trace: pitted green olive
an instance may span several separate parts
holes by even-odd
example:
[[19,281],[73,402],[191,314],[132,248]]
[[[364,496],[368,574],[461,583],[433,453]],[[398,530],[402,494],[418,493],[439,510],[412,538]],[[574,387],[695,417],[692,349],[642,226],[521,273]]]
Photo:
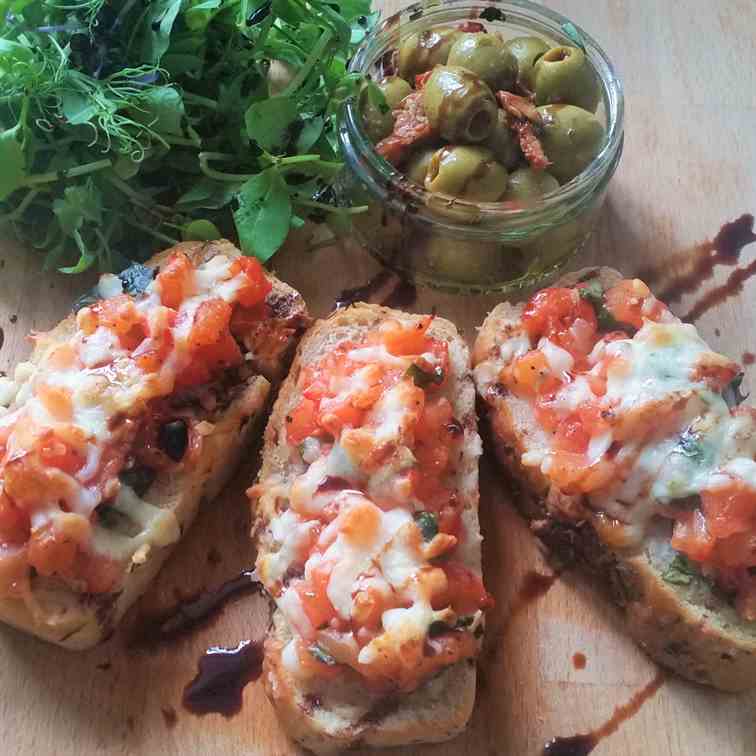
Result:
[[476,143],[484,141],[490,134],[496,122],[498,108],[491,89],[473,73],[461,67],[436,66],[422,91],[424,109],[432,127],[446,140],[450,142]]
[[410,35],[401,42],[399,49],[398,63],[399,75],[404,79],[413,83],[415,76],[430,70],[437,65],[446,63],[451,48],[460,33],[457,28],[443,26]]
[[424,186],[430,162],[436,151],[435,147],[430,149],[423,149],[413,154],[405,167],[404,173],[407,179],[421,186]]
[[588,111],[572,105],[548,105],[537,108],[542,118],[543,126],[540,140],[547,157],[551,163],[548,170],[562,183],[567,182],[586,168],[600,151],[605,138],[605,130],[601,121]]
[[470,201],[483,202],[493,202],[499,200],[507,190],[507,170],[496,161],[492,151],[486,148],[462,145],[440,148],[430,160],[424,186],[429,192],[445,194]]
[[437,277],[456,283],[479,283],[487,281],[494,281],[501,277],[504,269],[502,252],[499,245],[494,242],[486,241],[477,242],[469,240],[438,236],[428,238],[424,250],[427,263]]
[[376,143],[392,133],[394,123],[392,111],[381,92],[375,89],[371,94],[368,84],[362,88],[360,95],[360,110],[365,131],[372,142]]
[[514,201],[525,202],[539,199],[545,195],[558,189],[559,185],[558,181],[546,171],[537,171],[527,167],[510,172],[507,192],[504,199]]
[[510,90],[514,84],[518,73],[517,61],[511,51],[505,47],[501,39],[494,34],[466,33],[459,36],[452,47],[449,54],[447,64],[451,66],[461,66],[473,72],[494,91],[503,89]]
[[497,120],[490,135],[482,145],[489,148],[493,151],[496,158],[507,170],[511,170],[517,163],[521,157],[521,153],[518,142],[508,124],[508,114],[502,109],[497,110]]
[[549,49],[549,45],[543,40],[537,37],[528,36],[514,38],[506,42],[505,46],[514,56],[518,64],[518,75],[517,79],[521,86],[532,92],[534,88],[534,67],[538,59]]
[[385,77],[377,86],[383,94],[388,105],[392,110],[397,109],[404,98],[412,92],[412,88],[408,82],[400,77],[396,76]]
[[539,58],[535,66],[534,81],[536,105],[559,104],[570,104],[594,113],[600,100],[600,89],[596,75],[584,52],[578,48],[564,45],[550,49]]

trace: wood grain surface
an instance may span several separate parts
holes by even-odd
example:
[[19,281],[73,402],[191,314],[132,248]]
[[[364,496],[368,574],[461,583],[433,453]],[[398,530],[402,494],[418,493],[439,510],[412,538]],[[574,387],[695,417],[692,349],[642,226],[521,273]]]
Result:
[[[702,243],[716,234],[723,223],[756,209],[756,85],[756,5],[751,1],[661,3],[654,0],[553,0],[547,4],[581,24],[607,48],[624,80],[627,103],[625,155],[612,184],[598,231],[579,264],[607,263],[630,275],[650,266],[668,276],[680,273]],[[267,621],[267,606],[254,596],[232,603],[213,624],[152,653],[127,649],[125,629],[93,652],[71,653],[43,644],[5,627],[0,628],[0,752],[11,754],[297,754],[278,726],[259,682],[245,688],[243,712],[228,721],[215,713],[198,719],[181,708],[182,689],[195,674],[198,658],[209,645],[231,646],[262,634]],[[509,611],[525,573],[548,569],[530,533],[513,511],[496,470],[485,460],[481,469],[485,578],[498,603],[490,618],[489,641],[499,652],[482,660],[476,709],[468,731],[450,744],[395,751],[404,754],[504,754],[538,756],[549,738],[572,735],[597,727],[656,674],[655,666],[623,635],[620,615],[579,577],[566,573],[547,594],[509,620]],[[596,756],[708,754],[750,756],[756,753],[756,693],[732,697],[670,678],[640,712],[595,749]],[[145,598],[131,612],[125,625],[133,626],[142,615],[173,604],[177,595],[220,584],[253,562],[244,489],[254,473],[256,451],[233,485],[204,513]],[[38,259],[6,243],[0,246],[0,370],[8,370],[30,351],[26,333],[54,325],[89,281],[39,272]],[[303,293],[315,314],[326,314],[342,287],[363,283],[377,267],[363,251],[351,246],[304,253],[302,237],[274,261],[279,274]],[[736,358],[756,348],[756,279],[741,292],[703,316],[697,324],[711,345]],[[469,340],[497,297],[462,298],[421,290],[416,309],[437,311],[457,322]],[[732,269],[719,267],[703,291],[722,284]],[[677,313],[688,312],[693,296],[671,304]],[[756,367],[749,367],[745,386],[756,392]],[[585,669],[575,669],[572,659],[577,652],[586,655]],[[745,248],[742,263],[754,260],[756,244]]]

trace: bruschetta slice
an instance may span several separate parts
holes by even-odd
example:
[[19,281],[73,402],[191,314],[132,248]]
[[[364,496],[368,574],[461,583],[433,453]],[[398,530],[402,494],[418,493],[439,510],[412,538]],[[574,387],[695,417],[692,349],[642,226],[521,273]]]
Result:
[[182,244],[118,275],[104,275],[92,297],[50,332],[33,334],[34,350],[30,361],[17,366],[14,380],[1,379],[2,407],[0,411],[0,620],[71,649],[89,648],[108,635],[127,609],[146,588],[194,518],[201,502],[216,496],[233,471],[246,442],[265,409],[271,383],[281,377],[286,360],[309,319],[300,295],[226,242]]
[[475,660],[483,630],[483,613],[492,601],[482,585],[478,501],[478,458],[480,454],[468,349],[452,324],[438,317],[413,315],[374,305],[358,304],[318,322],[302,340],[290,374],[281,391],[266,429],[263,462],[257,484],[250,489],[257,519],[259,576],[277,608],[265,646],[264,679],[268,694],[289,735],[316,753],[327,753],[362,744],[385,746],[450,739],[466,725],[475,697]]
[[538,535],[565,561],[576,559],[604,581],[625,611],[627,630],[655,660],[690,680],[733,691],[756,686],[756,410],[741,403],[739,365],[709,348],[691,324],[682,323],[639,279],[629,280],[607,267],[574,273],[520,305],[500,304],[486,317],[473,351],[477,390],[484,403],[498,457],[521,487],[514,499]]

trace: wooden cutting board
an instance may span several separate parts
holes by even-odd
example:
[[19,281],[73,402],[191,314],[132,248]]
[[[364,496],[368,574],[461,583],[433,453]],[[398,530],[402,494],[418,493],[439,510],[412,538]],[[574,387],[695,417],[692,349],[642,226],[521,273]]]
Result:
[[[611,264],[629,275],[651,268],[658,273],[657,287],[682,274],[724,223],[756,209],[756,85],[756,6],[751,1],[658,3],[654,0],[558,0],[548,3],[589,30],[608,50],[624,79],[627,101],[625,154],[611,187],[599,229],[579,264]],[[241,640],[261,636],[268,617],[265,603],[249,595],[229,605],[212,624],[153,652],[127,650],[123,631],[95,651],[74,654],[49,646],[4,627],[0,628],[0,752],[11,754],[289,754],[298,753],[279,728],[259,682],[246,686],[241,714],[227,720],[216,713],[199,718],[181,709],[182,689],[195,674],[199,657],[209,645],[235,646]],[[403,754],[502,754],[538,756],[547,740],[595,729],[653,679],[658,670],[622,633],[622,620],[613,608],[578,576],[567,573],[545,595],[523,604],[523,582],[532,570],[549,571],[537,545],[513,510],[495,468],[485,460],[481,472],[485,577],[497,603],[489,624],[489,652],[482,658],[476,710],[468,731],[450,744],[399,750]],[[756,694],[724,695],[670,678],[637,714],[596,747],[595,756],[707,754],[751,756],[756,753]],[[222,497],[202,516],[149,592],[129,616],[127,624],[137,624],[139,616],[173,605],[177,596],[220,585],[254,562],[248,539],[249,516],[243,491],[254,473],[256,452]],[[0,369],[7,370],[30,351],[25,336],[31,329],[46,329],[61,318],[88,282],[59,275],[40,275],[36,258],[6,244],[0,249]],[[301,237],[274,261],[281,276],[302,291],[315,315],[326,314],[341,288],[364,283],[377,268],[362,250],[330,248],[304,254]],[[735,358],[756,349],[756,280],[698,319],[698,326],[711,345]],[[470,341],[496,297],[462,298],[421,290],[415,309],[436,311],[456,321]],[[674,311],[684,315],[702,294],[723,285],[733,268],[718,267],[700,290],[672,303]],[[743,249],[741,268],[755,262],[756,244]],[[755,367],[749,367],[746,387],[756,391]],[[575,654],[585,655],[585,666],[575,665]],[[386,1],[387,11],[400,4]]]

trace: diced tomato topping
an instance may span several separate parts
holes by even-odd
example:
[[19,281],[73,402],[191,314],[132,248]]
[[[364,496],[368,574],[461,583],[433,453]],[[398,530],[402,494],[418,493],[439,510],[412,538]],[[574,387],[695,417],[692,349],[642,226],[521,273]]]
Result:
[[427,351],[431,344],[431,340],[427,335],[427,331],[432,321],[432,316],[428,316],[420,321],[411,325],[405,325],[393,320],[386,321],[380,328],[381,338],[388,352],[396,356],[419,355]]
[[702,492],[701,496],[703,512],[706,518],[707,531],[714,537],[719,539],[726,538],[737,533],[756,529],[756,499],[753,490],[749,489],[744,483],[733,481],[733,485],[725,488]]
[[700,562],[706,562],[714,551],[715,539],[708,530],[705,517],[698,508],[692,511],[680,513],[674,526],[671,544],[673,548],[684,553],[694,560]]
[[231,305],[224,300],[219,298],[207,300],[201,303],[195,314],[193,323],[189,338],[190,344],[194,347],[203,347],[215,344],[220,341],[229,327],[232,313]]
[[28,540],[30,532],[30,522],[28,513],[14,505],[10,498],[0,491],[0,546],[10,544],[23,544]]
[[647,304],[645,300],[654,297],[647,285],[638,279],[626,279],[619,282],[604,293],[605,306],[618,322],[630,324],[639,329],[642,327],[644,318],[653,321],[659,321],[667,311],[666,305],[653,298],[653,302]]
[[330,577],[330,567],[320,566],[312,571],[309,579],[299,581],[295,588],[298,594],[303,608],[313,628],[318,629],[329,623],[336,615],[336,611],[327,595],[327,588]]
[[236,299],[243,308],[252,308],[261,304],[272,289],[272,285],[259,261],[252,257],[237,257],[231,265],[230,272],[233,277],[242,272],[247,280],[236,293]]
[[355,406],[349,401],[342,401],[338,399],[325,398],[321,401],[318,416],[318,424],[334,437],[338,437],[344,428],[356,428],[362,425],[365,414],[363,410]]
[[430,70],[421,74],[417,74],[415,77],[415,91],[421,91],[434,71]]
[[441,566],[448,580],[448,586],[445,592],[434,599],[433,605],[436,610],[449,606],[460,616],[473,614],[477,611],[491,608],[494,604],[493,597],[486,591],[481,578],[459,563],[451,562]]
[[73,403],[70,390],[60,386],[53,386],[46,384],[42,384],[37,387],[36,394],[49,414],[57,420],[62,422],[66,422],[72,420],[73,410]]
[[40,439],[39,446],[39,453],[41,462],[46,466],[57,468],[71,475],[75,474],[85,464],[85,459],[81,453],[66,444],[50,430]]
[[57,533],[49,526],[33,532],[29,541],[28,550],[28,562],[41,575],[49,577],[54,575],[71,578],[75,572],[74,568],[77,558],[78,546],[75,540]]
[[287,423],[286,427],[287,441],[292,444],[298,444],[304,441],[307,437],[316,435],[318,431],[317,416],[317,404],[312,400],[304,398],[295,409],[288,414],[286,419]]
[[183,301],[190,296],[194,286],[195,269],[188,257],[184,253],[178,252],[172,255],[166,264],[161,270],[156,279],[159,288],[162,304],[173,309],[178,309]]
[[118,335],[122,347],[130,351],[135,350],[146,336],[146,321],[144,317],[137,309],[132,298],[124,294],[102,300],[93,305],[91,309],[97,319],[97,324],[110,330]]
[[595,312],[591,304],[581,298],[577,290],[566,288],[547,288],[537,293],[527,304],[523,313],[522,322],[533,343],[543,336],[567,351],[576,359],[584,358],[595,346],[598,333],[598,325]]
[[553,375],[545,355],[541,350],[534,349],[519,357],[503,369],[502,379],[505,385],[517,396],[534,398],[539,395],[555,391],[561,384],[560,377]]

